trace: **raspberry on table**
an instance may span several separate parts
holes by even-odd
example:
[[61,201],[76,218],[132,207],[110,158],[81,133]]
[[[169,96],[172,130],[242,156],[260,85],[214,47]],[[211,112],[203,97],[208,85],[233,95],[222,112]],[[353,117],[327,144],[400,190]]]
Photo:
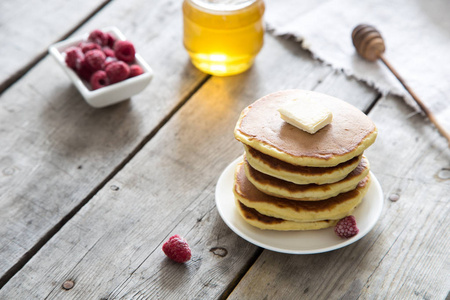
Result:
[[101,70],[103,67],[106,57],[105,53],[101,50],[93,49],[95,50],[90,50],[85,53],[85,59],[87,64],[91,69],[93,71]]
[[134,62],[135,58],[135,50],[134,46],[131,42],[119,40],[115,42],[114,48],[115,56],[120,60],[130,63]]
[[105,69],[105,71],[111,84],[119,82],[124,80],[127,79],[130,73],[130,69],[128,65],[125,62],[121,61],[115,61],[117,62],[112,62],[107,65]]
[[106,72],[102,70],[98,70],[93,74],[92,75],[90,79],[90,83],[93,90],[95,90],[106,86],[109,85],[109,81]]
[[65,50],[66,57],[65,58],[66,65],[71,68],[75,70],[79,69],[81,65],[80,64],[82,63],[80,62],[84,60],[84,55],[80,47],[70,47]]
[[359,230],[357,227],[355,216],[351,215],[339,220],[334,229],[335,232],[339,237],[344,238],[349,238],[354,236],[358,234]]
[[90,41],[99,44],[100,46],[104,46],[108,45],[108,38],[107,34],[97,28],[90,33],[88,37],[88,41]]
[[129,77],[133,77],[143,74],[144,72],[141,66],[137,65],[138,64],[134,64],[130,66],[130,72]]
[[186,240],[178,235],[175,235],[171,237],[170,236],[169,240],[164,243],[162,247],[163,252],[171,259],[175,261],[175,262],[182,263],[187,262],[191,257],[191,250]]

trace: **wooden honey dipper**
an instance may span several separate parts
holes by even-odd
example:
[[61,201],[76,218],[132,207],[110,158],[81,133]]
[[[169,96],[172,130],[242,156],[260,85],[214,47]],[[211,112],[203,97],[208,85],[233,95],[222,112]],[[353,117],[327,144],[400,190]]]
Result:
[[361,24],[354,28],[352,35],[352,40],[358,54],[365,59],[372,62],[380,59],[399,81],[419,106],[428,118],[448,141],[450,147],[450,135],[437,121],[433,114],[410,88],[399,74],[386,59],[383,55],[385,51],[385,43],[379,31],[371,25]]

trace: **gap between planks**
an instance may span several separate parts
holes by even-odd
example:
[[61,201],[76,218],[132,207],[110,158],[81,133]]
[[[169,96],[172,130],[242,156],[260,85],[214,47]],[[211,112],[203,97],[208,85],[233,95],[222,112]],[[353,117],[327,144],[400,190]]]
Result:
[[218,299],[220,300],[224,300],[228,298],[230,294],[231,294],[242,279],[249,271],[251,268],[259,258],[265,249],[258,247],[258,248],[255,253],[242,268],[240,272],[236,275],[226,288],[222,294]]
[[76,206],[43,236],[36,244],[19,259],[17,263],[12,266],[0,279],[0,289],[18,272],[22,269],[35,254],[68,222],[105,186],[113,177],[121,171],[124,167],[159,131],[192,97],[211,77],[211,75],[207,75],[204,79],[199,82],[160,122],[149,134],[145,136],[142,140],[124,160],[96,187]]

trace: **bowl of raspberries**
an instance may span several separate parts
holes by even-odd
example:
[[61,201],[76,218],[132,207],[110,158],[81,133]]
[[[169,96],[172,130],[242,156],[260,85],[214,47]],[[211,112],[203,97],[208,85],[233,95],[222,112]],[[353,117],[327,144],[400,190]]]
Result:
[[94,107],[105,107],[127,99],[141,92],[150,82],[153,76],[153,71],[136,50],[132,42],[128,41],[122,33],[114,26],[101,29],[96,29],[80,37],[71,38],[55,44],[49,47],[49,52],[66,72],[87,103]]

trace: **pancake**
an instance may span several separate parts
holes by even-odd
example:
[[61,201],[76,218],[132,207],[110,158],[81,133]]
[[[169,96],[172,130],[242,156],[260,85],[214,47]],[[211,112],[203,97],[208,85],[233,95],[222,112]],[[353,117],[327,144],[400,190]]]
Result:
[[328,184],[321,185],[313,184],[301,185],[275,178],[260,172],[251,167],[244,156],[244,168],[247,179],[258,189],[264,193],[277,197],[293,200],[308,201],[318,201],[330,198],[342,193],[355,189],[359,182],[365,178],[369,173],[369,162],[365,156],[363,156],[358,166],[343,179],[337,182]]
[[354,209],[362,200],[369,187],[370,181],[370,175],[363,179],[354,190],[347,192],[323,201],[295,201],[276,197],[265,194],[256,188],[247,178],[244,169],[242,162],[236,167],[235,176],[234,189],[233,191],[236,199],[246,206],[255,209],[260,213],[264,215],[298,222],[312,222],[326,220],[338,220],[352,213]]
[[[373,122],[360,110],[342,100],[320,93],[302,90],[286,90],[266,95],[243,110],[237,123],[234,132],[235,138],[241,142],[265,154],[294,165],[318,167],[332,167],[349,160],[360,154],[375,141],[377,134],[377,129]],[[333,115],[332,122],[314,134],[310,134],[289,124],[282,119],[277,109],[289,102],[297,98],[306,96],[318,101],[329,109]]]
[[236,206],[240,215],[241,215],[246,222],[255,227],[266,230],[277,230],[281,231],[302,230],[316,230],[330,227],[335,225],[339,220],[328,220],[312,222],[297,222],[266,216],[260,213],[254,209],[246,206],[237,200],[236,201]]
[[299,184],[308,184],[312,183],[317,184],[324,184],[336,182],[343,179],[352,171],[357,167],[361,160],[362,155],[357,156],[334,167],[314,167],[298,166],[290,164],[267,155],[248,146],[244,145],[246,157],[248,162],[252,167],[260,172],[279,179]]

